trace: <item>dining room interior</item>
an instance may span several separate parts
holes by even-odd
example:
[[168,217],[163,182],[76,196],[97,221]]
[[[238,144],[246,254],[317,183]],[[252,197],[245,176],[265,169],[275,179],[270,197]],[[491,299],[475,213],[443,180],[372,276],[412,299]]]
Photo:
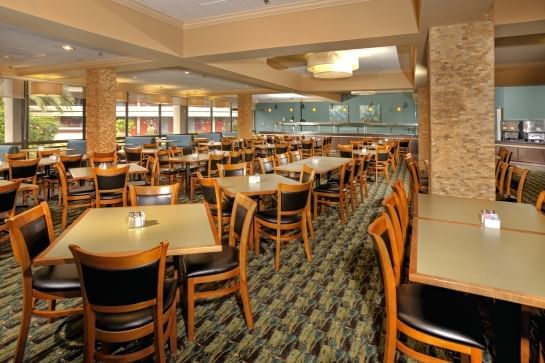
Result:
[[253,362],[545,362],[545,92],[545,2],[541,0],[80,0],[0,0],[0,273],[0,362],[86,361]]

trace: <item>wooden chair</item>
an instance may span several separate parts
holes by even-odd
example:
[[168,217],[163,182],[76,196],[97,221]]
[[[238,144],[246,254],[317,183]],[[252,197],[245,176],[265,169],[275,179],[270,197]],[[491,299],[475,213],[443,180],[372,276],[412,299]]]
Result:
[[83,154],[74,154],[70,155],[60,155],[60,160],[64,167],[65,171],[69,172],[67,171],[71,168],[81,167],[83,158]]
[[242,160],[246,163],[247,167],[247,174],[251,176],[254,172],[254,161],[255,149],[253,148],[248,148],[250,149],[245,149],[241,151],[242,156]]
[[219,172],[219,176],[221,177],[238,176],[242,176],[246,175],[246,169],[247,171],[246,163],[240,163],[236,164],[229,164],[225,165],[221,164],[218,165]]
[[509,166],[507,181],[506,186],[505,184],[504,194],[496,199],[503,201],[522,203],[522,196],[525,183],[528,173],[528,169],[521,168],[514,165]]
[[396,271],[401,271],[400,260],[395,233],[391,221],[387,214],[383,213],[369,225],[368,232],[371,237],[378,252],[383,279],[386,305],[386,335],[383,362],[391,363],[395,361],[396,348],[407,356],[422,362],[441,361],[437,359],[416,351],[405,344],[404,340],[398,339],[398,334],[403,334],[416,341],[457,352],[470,357],[472,363],[481,363],[484,347],[483,328],[476,305],[470,299],[463,294],[436,287],[417,284],[400,284],[400,276]]
[[230,151],[228,155],[227,165],[228,164],[236,164],[241,162],[242,160],[242,156],[241,152],[237,151]]
[[9,240],[9,234],[8,230],[7,219],[15,216],[15,210],[17,193],[21,183],[20,180],[12,183],[0,186],[0,243]]
[[[304,166],[299,174],[299,183],[309,183],[314,184],[316,173],[314,169],[306,165],[302,165]],[[314,239],[315,235],[313,226],[313,222],[310,204],[307,210],[307,223],[310,235],[310,239]],[[311,190],[313,193],[312,189]]]
[[301,146],[300,150],[303,158],[306,158],[314,156],[314,140],[308,139],[310,140],[301,140]]
[[125,147],[124,149],[125,153],[125,157],[126,163],[133,163],[139,165],[143,165],[143,159],[142,148],[141,146],[139,147]]
[[378,182],[378,174],[383,174],[387,181],[389,182],[390,178],[388,169],[389,169],[389,145],[380,146],[382,145],[376,145],[375,154],[371,157],[369,166],[370,170],[374,173],[375,177],[375,182]]
[[383,199],[382,204],[389,218],[393,228],[396,240],[397,254],[400,262],[393,265],[394,269],[400,269],[394,271],[397,276],[401,276],[401,270],[404,266],[405,250],[406,241],[407,237],[406,233],[407,231],[406,227],[402,229],[402,219],[400,210],[401,206],[401,202],[399,201],[399,197],[396,193],[392,193]]
[[221,144],[221,151],[232,151],[233,149],[233,142],[230,140],[226,140],[228,141],[222,141]]
[[118,160],[117,158],[117,154],[115,154],[111,156],[93,156],[89,158],[90,164],[92,168],[98,167],[101,165],[106,165],[107,167],[111,167],[116,165]]
[[323,211],[323,205],[334,206],[338,206],[341,223],[345,225],[348,212],[348,201],[350,190],[350,183],[353,179],[354,167],[354,162],[353,160],[348,164],[344,164],[340,167],[338,184],[337,182],[328,182],[320,185],[314,189],[314,216],[317,217],[318,213],[318,206],[321,205]]
[[274,172],[274,160],[273,156],[269,156],[269,157],[262,158],[258,158],[260,169],[261,174],[273,174]]
[[337,147],[339,154],[340,157],[348,158],[352,158],[353,146],[352,144],[338,144]]
[[95,189],[92,187],[87,187],[71,188],[67,176],[66,171],[62,163],[55,164],[55,169],[59,179],[61,192],[61,197],[63,208],[61,222],[61,226],[63,230],[66,228],[68,215],[68,210],[72,209],[87,208],[92,206],[92,194]]
[[[22,277],[22,314],[19,334],[14,358],[14,362],[22,362],[27,338],[29,333],[31,315],[49,319],[82,313],[82,308],[75,308],[56,311],[56,300],[68,298],[74,298],[82,296],[76,268],[73,264],[65,264],[33,268],[33,260],[48,247],[55,242],[53,223],[47,202],[42,203],[9,219],[8,224],[12,250],[16,261],[21,269]],[[39,309],[37,304],[40,299],[48,302],[47,310]]]
[[289,144],[285,143],[275,143],[274,148],[274,154],[283,154],[288,152],[289,150]]
[[161,205],[173,205],[178,204],[178,198],[180,186],[179,183],[168,185],[142,186],[129,185],[129,198],[131,206]]
[[[240,193],[235,198],[232,214],[229,225],[229,244],[222,246],[222,252],[187,255],[182,258],[185,271],[185,289],[187,337],[188,341],[193,341],[195,333],[194,313],[196,300],[203,298],[212,298],[225,296],[239,291],[241,297],[244,315],[249,330],[253,329],[254,324],[251,309],[248,285],[247,262],[247,255],[249,239],[251,231],[251,225],[257,205],[255,201]],[[233,281],[224,287],[213,290],[197,290],[196,286],[200,284],[227,280]],[[235,244],[239,241],[238,250]]]
[[168,150],[160,150],[156,153],[157,157],[159,166],[159,178],[166,178],[168,184],[173,184],[175,179],[178,172],[172,163],[170,159],[170,155]]
[[361,149],[363,146],[362,139],[358,139],[360,140],[350,140],[350,143],[352,147],[354,150]]
[[545,214],[545,190],[541,192],[540,193],[536,201],[536,209],[542,213]]
[[294,151],[290,151],[289,154],[289,162],[292,162],[302,160],[303,157],[302,156],[301,150],[296,150]]
[[312,186],[312,182],[300,184],[287,184],[279,183],[277,187],[277,204],[276,208],[265,209],[257,212],[254,221],[254,238],[256,249],[256,255],[259,255],[260,245],[260,237],[262,234],[275,241],[275,269],[277,272],[280,268],[281,246],[284,242],[302,237],[304,242],[305,251],[308,262],[312,261],[309,239],[308,238],[308,208],[310,208],[310,201]]
[[8,161],[9,173],[9,179],[12,181],[19,181],[26,184],[20,186],[19,190],[23,195],[23,200],[26,201],[26,195],[31,193],[33,197],[35,206],[38,206],[38,196],[39,188],[37,184],[37,178],[36,176],[39,163],[39,159],[28,159],[26,160],[12,159]]
[[4,160],[9,162],[9,160],[23,160],[28,159],[27,154],[26,152],[18,152],[14,153],[5,153],[4,156]]
[[91,195],[95,202],[95,207],[100,208],[101,206],[121,204],[123,207],[127,207],[127,183],[129,166],[127,166],[102,169],[100,168],[93,168],[93,175],[95,190]]
[[415,194],[422,193],[427,194],[428,192],[428,187],[421,184],[420,176],[417,165],[416,166],[416,161],[413,161],[407,164],[411,178],[411,188],[412,194],[417,195]]
[[499,194],[503,194],[507,175],[507,171],[509,166],[509,164],[499,160],[497,164],[496,163],[495,173],[495,177],[496,193]]
[[285,165],[289,164],[289,157],[288,152],[280,154],[275,154],[274,157],[274,165],[276,166]]
[[92,157],[99,157],[97,158],[107,157],[114,158],[114,156],[117,160],[117,154],[115,150],[114,151],[106,152],[98,152],[94,151],[91,156]]
[[410,139],[405,138],[399,140],[399,153],[400,157],[404,157],[408,152],[409,154]]
[[399,198],[399,208],[397,208],[400,217],[401,225],[404,241],[408,244],[409,230],[410,221],[409,208],[409,201],[407,193],[406,193],[404,185],[402,181],[398,179],[393,183],[392,188],[394,192]]
[[369,163],[370,163],[370,155],[365,156],[356,159],[356,166],[354,178],[356,183],[359,187],[361,201],[368,196],[368,183],[367,183]]
[[218,182],[216,178],[204,178],[198,172],[199,180],[207,213],[211,225],[215,227],[215,233],[218,239],[218,243],[223,242],[223,237],[225,225],[230,221],[233,205],[233,199],[224,199],[221,192]]
[[[76,245],[70,245],[70,249],[74,257],[82,289],[84,312],[84,362],[103,361],[117,361],[122,362],[140,360],[155,353],[156,362],[165,362],[164,344],[168,340],[171,352],[176,353],[177,346],[176,329],[176,306],[177,282],[175,278],[165,279],[165,264],[169,241],[163,241],[158,246],[148,250],[124,254],[97,254],[84,250]],[[106,350],[97,350],[97,342],[108,344],[126,343],[142,339],[153,334],[153,343],[145,345],[136,350],[131,349],[130,353],[114,354]]]

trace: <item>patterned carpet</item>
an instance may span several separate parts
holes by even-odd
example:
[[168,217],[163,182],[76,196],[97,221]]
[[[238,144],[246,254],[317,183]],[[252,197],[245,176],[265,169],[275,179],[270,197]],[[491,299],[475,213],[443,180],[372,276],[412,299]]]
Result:
[[[180,308],[178,312],[178,353],[174,356],[167,355],[170,362],[350,362],[379,362],[382,357],[384,308],[381,276],[373,247],[366,233],[367,225],[380,211],[380,201],[391,189],[386,182],[370,183],[369,196],[351,216],[346,225],[340,225],[337,210],[329,209],[315,222],[316,238],[312,243],[313,263],[307,263],[302,242],[291,242],[282,249],[281,271],[274,272],[272,245],[262,241],[263,251],[260,256],[249,254],[249,274],[250,294],[255,327],[251,332],[247,330],[238,298],[234,296],[198,303],[196,310],[196,341],[188,344]],[[49,323],[42,319],[33,317],[24,360],[30,362],[69,362],[82,360],[82,320],[76,316]],[[20,272],[12,256],[9,244],[4,244],[0,250],[0,362],[8,362],[13,355],[20,319]],[[525,195],[530,201],[539,186],[545,187],[545,173],[537,177],[535,188],[532,173],[528,179],[533,189]],[[56,229],[59,225],[60,213],[55,202],[51,202]],[[400,167],[394,177],[409,181],[405,167]],[[490,354],[485,353],[485,361],[490,361]],[[400,355],[398,362],[409,361]],[[77,305],[77,300],[67,304]]]

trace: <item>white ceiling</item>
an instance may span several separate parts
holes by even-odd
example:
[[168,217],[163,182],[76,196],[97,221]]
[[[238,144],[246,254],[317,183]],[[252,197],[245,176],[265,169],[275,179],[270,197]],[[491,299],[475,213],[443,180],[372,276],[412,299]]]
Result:
[[262,10],[300,3],[314,3],[318,1],[304,0],[269,0],[269,4],[265,4],[264,0],[132,0],[137,3],[153,9],[179,21],[184,22],[199,20],[206,18],[258,10]]
[[99,50],[86,48],[78,44],[69,44],[76,48],[74,51],[66,51],[61,47],[67,43],[59,39],[51,39],[35,34],[31,33],[26,30],[0,23],[0,66],[9,67],[16,69],[18,68],[61,64],[82,61],[102,60],[114,58],[118,55],[105,53]]

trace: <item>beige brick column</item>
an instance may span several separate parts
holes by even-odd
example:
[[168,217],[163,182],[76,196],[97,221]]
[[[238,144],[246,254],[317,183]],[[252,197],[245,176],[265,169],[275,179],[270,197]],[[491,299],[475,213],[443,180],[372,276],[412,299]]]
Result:
[[430,160],[430,145],[431,141],[430,136],[430,129],[429,106],[429,87],[424,87],[417,90],[418,114],[418,156],[419,166],[421,169],[425,167],[424,160]]
[[495,198],[494,171],[495,163],[494,144],[494,27],[491,21],[476,22],[437,27],[431,27],[429,35],[429,57],[430,121],[432,178],[431,193],[434,194],[478,198],[491,200]]
[[114,69],[101,68],[97,69],[88,69],[86,72],[86,106],[87,152],[90,153],[94,151],[105,152],[115,150],[116,146],[116,73]]
[[252,94],[239,94],[238,97],[238,138],[251,138],[252,134],[253,124],[253,113]]

